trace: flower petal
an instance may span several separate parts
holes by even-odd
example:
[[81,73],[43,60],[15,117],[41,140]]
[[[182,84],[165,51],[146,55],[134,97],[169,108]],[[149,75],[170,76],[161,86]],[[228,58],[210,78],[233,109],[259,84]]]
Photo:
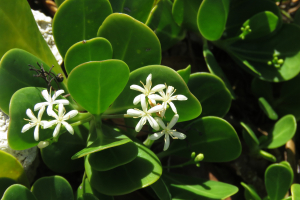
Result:
[[147,105],[145,95],[142,95],[141,98],[141,104],[143,112],[145,112],[146,114],[147,110]]
[[147,97],[152,100],[163,101],[163,99],[160,95],[154,94],[152,94]]
[[163,106],[161,105],[157,105],[153,107],[146,112],[149,113],[155,113],[160,111],[163,110]]
[[160,91],[164,89],[165,89],[165,85],[163,84],[159,84],[155,86],[151,89],[151,92],[154,92],[152,93]]
[[34,111],[36,111],[40,109],[41,107],[49,105],[49,103],[48,102],[45,102],[41,103],[37,103],[34,107]]
[[47,109],[47,113],[50,117],[51,116],[55,118],[58,118],[57,114],[53,111],[53,104],[52,103],[48,105]]
[[142,117],[139,121],[135,128],[136,132],[139,132],[142,128],[146,121],[146,118],[144,117]]
[[133,101],[133,104],[136,105],[141,101],[141,95],[143,95],[145,94],[141,94],[137,96],[136,96]]
[[160,129],[159,125],[158,124],[154,119],[152,116],[148,115],[147,118],[148,121],[151,127],[157,131]]
[[183,95],[176,95],[174,96],[173,96],[169,99],[174,100],[180,100],[181,101],[189,99],[185,96]]
[[186,135],[182,133],[175,131],[171,131],[171,134],[179,139],[181,139],[181,140],[186,138]]
[[36,128],[35,126],[34,134],[34,138],[37,142],[39,139],[39,124],[37,124]]
[[174,89],[174,87],[170,86],[168,86],[166,93],[167,97],[168,95],[169,97],[170,93],[171,95]]
[[69,101],[65,99],[61,99],[53,101],[52,105],[53,104],[58,104],[69,105]]
[[152,73],[151,75],[150,73],[146,79],[146,89],[147,87],[150,91],[150,89],[152,85],[152,80],[151,82],[152,77]]
[[31,110],[32,109],[27,109],[26,111],[26,115],[34,122],[38,121],[37,120],[37,118],[36,118]]
[[67,120],[74,117],[78,114],[78,111],[76,110],[72,110],[70,111],[66,114],[64,115],[63,120]]
[[41,108],[38,113],[38,121],[41,121],[42,116],[45,110],[45,106],[41,107]]
[[164,123],[161,118],[157,117],[155,117],[156,122],[159,124],[162,129],[166,129],[166,127]]
[[64,93],[64,90],[60,90],[56,91],[52,97],[52,101],[53,101],[60,95]]
[[179,118],[179,115],[177,114],[175,114],[171,120],[167,127],[169,130],[176,124]]
[[149,139],[152,140],[156,140],[160,138],[164,135],[164,133],[162,130],[161,132],[155,133],[154,134],[149,136]]
[[47,102],[51,102],[52,100],[51,101],[51,96],[49,94],[47,90],[43,90],[41,93],[44,98]]
[[168,134],[165,134],[165,137],[164,141],[165,139],[164,149],[162,150],[166,151],[169,147],[170,143],[170,139]]
[[61,125],[61,123],[58,123],[55,129],[54,128],[53,137],[56,137],[59,133]]
[[43,122],[43,129],[46,129],[53,126],[53,125],[57,123],[57,120],[54,120],[50,121],[49,122],[47,121]]
[[58,116],[61,117],[64,115],[64,110],[65,112],[64,105],[63,104],[59,104],[58,111]]
[[66,122],[62,122],[62,123],[64,126],[68,131],[70,133],[73,135],[74,135],[74,130],[72,126]]
[[27,124],[25,124],[22,129],[21,132],[23,133],[27,131],[31,128],[35,126],[35,124],[29,123]]
[[169,104],[174,113],[177,113],[177,110],[174,104],[172,103],[174,102],[169,102]]
[[145,91],[145,89],[137,85],[132,85],[131,84],[130,89],[142,92],[143,94]]
[[127,112],[127,114],[131,116],[132,117],[140,117],[145,113],[143,111],[132,109],[128,109]]

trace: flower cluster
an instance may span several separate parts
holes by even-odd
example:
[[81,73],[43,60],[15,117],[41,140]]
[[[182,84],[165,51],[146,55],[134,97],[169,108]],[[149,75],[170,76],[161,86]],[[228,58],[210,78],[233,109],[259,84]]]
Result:
[[[45,98],[46,102],[37,103],[34,107],[34,111],[35,111],[39,110],[38,115],[36,118],[35,116],[31,109],[28,108],[26,111],[27,116],[31,119],[23,119],[30,122],[29,123],[23,126],[22,130],[20,131],[23,133],[34,127],[35,127],[34,134],[34,138],[37,142],[39,139],[39,129],[40,125],[43,129],[49,128],[56,124],[56,126],[53,133],[53,137],[57,137],[59,133],[62,124],[71,134],[74,134],[74,130],[70,124],[65,121],[71,118],[72,118],[78,114],[78,110],[73,110],[69,112],[66,114],[64,106],[69,104],[69,100],[63,99],[56,100],[57,97],[63,93],[64,93],[64,90],[57,90],[51,98],[51,88],[49,94],[47,90],[44,90],[41,92],[43,97]],[[42,120],[42,116],[46,108],[47,105],[47,114],[52,117],[56,119],[49,121]],[[38,145],[39,148],[43,148],[49,145],[49,142],[45,141],[41,141]],[[57,113],[53,110],[53,105],[55,105],[58,104],[58,108]]]
[[[142,128],[144,124],[148,121],[151,127],[157,131],[161,128],[162,130],[161,132],[155,133],[148,138],[151,140],[156,140],[165,135],[165,140],[164,151],[168,149],[170,142],[169,136],[175,139],[185,139],[186,135],[175,130],[170,129],[175,125],[179,118],[176,107],[172,101],[178,100],[182,101],[187,99],[187,97],[183,95],[173,95],[176,91],[173,86],[168,86],[168,88],[166,84],[158,84],[152,88],[152,74],[149,74],[146,80],[146,85],[141,82],[144,88],[140,86],[136,85],[131,85],[130,88],[131,89],[138,91],[142,93],[135,97],[133,101],[134,106],[141,102],[142,110],[136,109],[128,109],[126,114],[132,117],[137,118],[141,118],[135,128],[136,132],[139,132]],[[166,126],[162,120],[168,107],[168,103],[172,110],[175,114],[172,119],[170,123]],[[158,117],[153,118],[152,116],[155,112]],[[156,103],[156,101],[161,101],[162,103]],[[166,93],[162,90],[166,89]],[[158,94],[154,93],[158,92]]]

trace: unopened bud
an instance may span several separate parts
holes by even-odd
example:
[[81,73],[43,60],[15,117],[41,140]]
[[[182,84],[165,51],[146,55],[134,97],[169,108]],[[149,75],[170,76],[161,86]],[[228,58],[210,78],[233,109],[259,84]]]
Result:
[[38,148],[42,149],[43,148],[47,147],[49,144],[49,142],[47,141],[40,141],[38,145]]
[[283,64],[284,60],[282,59],[280,59],[276,62],[279,64]]
[[198,154],[194,160],[195,162],[199,162],[203,160],[204,159],[204,155],[200,153],[201,154]]
[[192,152],[191,157],[192,159],[195,158],[196,154],[195,152]]

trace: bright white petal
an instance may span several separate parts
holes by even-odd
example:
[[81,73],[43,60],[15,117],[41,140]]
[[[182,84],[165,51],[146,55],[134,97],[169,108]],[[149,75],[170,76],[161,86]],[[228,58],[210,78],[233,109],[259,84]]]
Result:
[[47,114],[50,116],[57,118],[58,116],[57,115],[53,110],[53,104],[52,103],[48,105],[47,110]]
[[136,105],[141,101],[141,95],[143,95],[145,94],[141,94],[137,96],[136,96],[133,101],[133,104]]
[[165,139],[164,149],[162,150],[166,151],[169,147],[170,143],[170,139],[168,134],[165,134],[165,137],[164,141]]
[[166,95],[169,95],[173,92],[174,88],[175,87],[169,86],[168,87],[166,93]]
[[170,129],[176,124],[179,118],[179,115],[177,114],[175,114],[168,125],[167,128]]
[[58,111],[58,116],[61,117],[64,115],[64,109],[65,111],[63,104],[59,104]]
[[164,110],[168,109],[167,108],[167,102],[163,102],[162,105]]
[[39,111],[38,116],[38,120],[41,121],[42,116],[45,110],[45,106],[43,106]]
[[172,102],[169,102],[169,104],[174,113],[177,113],[177,110],[175,106]]
[[169,99],[174,100],[180,100],[181,101],[189,99],[185,96],[183,95],[176,95],[174,96],[173,96]]
[[52,100],[51,101],[51,96],[49,94],[47,90],[44,90],[40,93],[42,93],[42,95],[47,102],[51,102]]
[[72,110],[69,112],[65,115],[64,114],[63,120],[67,120],[74,117],[78,114],[78,111],[76,110]]
[[155,113],[160,111],[163,110],[163,106],[161,105],[157,105],[148,110],[148,113]]
[[64,90],[60,90],[56,91],[52,97],[53,102],[59,95],[60,95],[64,93]]
[[159,126],[157,122],[156,122],[152,116],[147,116],[147,120],[149,121],[150,126],[154,129],[158,131],[159,130]]
[[157,117],[155,117],[156,122],[159,124],[162,129],[166,129],[166,127],[164,123],[161,118]]
[[47,121],[43,122],[43,129],[46,129],[53,126],[53,125],[57,123],[57,120],[53,120],[49,122]]
[[175,131],[173,131],[171,132],[173,136],[177,137],[178,139],[182,139],[181,140],[186,138],[186,135],[182,133]]
[[142,92],[143,94],[145,91],[145,89],[137,85],[132,85],[131,84],[130,89]]
[[69,105],[69,101],[65,99],[61,99],[53,101],[53,104],[58,104]]
[[59,133],[61,125],[61,123],[58,123],[55,129],[54,128],[53,137],[56,137]]
[[160,111],[160,116],[163,118],[165,114],[166,110],[162,109],[164,110]]
[[44,103],[37,103],[34,107],[34,111],[36,111],[43,107],[44,106],[46,106],[50,103],[46,102],[42,102]]
[[145,95],[142,95],[141,98],[141,104],[143,112],[147,112],[147,105]]
[[74,135],[74,130],[72,126],[66,122],[62,122],[62,123],[68,131],[70,133],[73,135]]
[[159,84],[155,86],[151,89],[151,92],[157,92],[162,90],[165,89],[165,85],[163,84]]
[[164,132],[162,131],[160,132],[152,134],[154,135],[149,136],[149,139],[152,140],[156,140],[160,138],[164,135]]
[[150,91],[150,89],[152,85],[152,80],[151,82],[152,76],[152,74],[149,74],[146,80],[146,86]]
[[128,109],[127,112],[127,114],[131,116],[132,117],[140,117],[145,113],[143,111],[132,109]]
[[24,125],[21,131],[23,133],[27,131],[31,128],[35,126],[35,124],[30,123],[32,124],[27,123],[29,124]]
[[34,138],[37,142],[39,139],[39,124],[35,127],[34,134]]
[[146,121],[146,118],[144,117],[142,117],[139,121],[135,128],[136,132],[139,132],[142,128]]
[[36,118],[31,110],[32,109],[27,109],[26,112],[27,116],[34,122],[38,121],[37,120],[37,118]]
[[38,145],[38,148],[42,149],[43,148],[47,147],[49,144],[49,142],[47,141],[40,141]]
[[147,97],[152,100],[163,101],[163,99],[160,95],[154,94],[152,94]]

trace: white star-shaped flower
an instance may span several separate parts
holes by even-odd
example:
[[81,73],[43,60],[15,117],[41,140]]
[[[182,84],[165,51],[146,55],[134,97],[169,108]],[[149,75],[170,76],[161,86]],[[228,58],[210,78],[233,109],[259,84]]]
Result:
[[142,128],[145,123],[146,123],[147,119],[149,123],[152,128],[156,130],[159,130],[159,126],[158,124],[151,115],[151,113],[155,113],[163,110],[163,106],[162,105],[158,105],[151,108],[152,109],[147,110],[147,106],[145,98],[145,96],[142,96],[141,99],[142,111],[137,109],[128,109],[127,112],[128,115],[135,118],[140,117],[141,117],[140,121],[138,123],[135,128],[136,132],[139,132]]
[[55,130],[54,128],[53,137],[56,137],[59,133],[61,126],[62,123],[66,129],[67,129],[69,133],[74,134],[74,130],[72,126],[68,123],[64,121],[72,118],[78,114],[78,112],[77,110],[73,110],[65,114],[65,110],[63,104],[59,104],[58,111],[58,115],[52,110],[51,110],[49,115],[55,118],[57,120],[53,120],[49,122],[45,122],[44,125],[44,129],[48,128],[54,125],[55,124],[57,124]]
[[53,105],[58,104],[68,105],[69,103],[69,101],[64,99],[56,100],[57,97],[63,93],[64,93],[64,90],[60,90],[56,91],[52,97],[51,99],[51,88],[50,90],[50,95],[47,90],[44,90],[41,92],[43,96],[47,102],[37,103],[34,107],[34,111],[36,111],[40,109],[40,108],[44,106],[48,106],[47,110],[47,114],[50,115],[50,112],[53,111]]
[[143,84],[143,82],[141,82],[144,87],[144,88],[141,87],[137,85],[132,85],[131,84],[130,89],[135,90],[143,93],[139,95],[134,98],[133,103],[135,105],[136,105],[141,101],[141,97],[144,96],[146,97],[147,95],[149,98],[149,95],[154,94],[154,93],[162,90],[165,89],[165,85],[163,84],[159,84],[155,86],[151,89],[152,83],[151,78],[152,80],[152,74],[149,74],[146,80],[146,85]]
[[158,123],[163,130],[161,132],[155,133],[148,138],[151,140],[156,140],[160,138],[164,135],[165,135],[164,141],[165,139],[164,149],[162,150],[166,151],[169,147],[170,143],[170,139],[169,136],[170,136],[174,139],[181,139],[181,140],[186,138],[186,135],[182,133],[178,132],[175,130],[171,130],[171,128],[175,125],[179,118],[179,115],[177,114],[175,114],[169,124],[167,124],[167,128],[164,123],[161,119],[157,117],[155,118]]
[[187,97],[183,95],[179,95],[171,96],[177,91],[173,89],[175,88],[171,86],[168,86],[168,87],[165,94],[164,91],[160,91],[159,94],[161,95],[153,94],[149,95],[149,98],[152,100],[163,101],[162,106],[163,104],[164,110],[160,113],[161,115],[161,117],[163,117],[167,108],[167,104],[169,104],[171,108],[176,115],[177,111],[177,110],[173,102],[170,101],[178,100],[183,101],[183,100],[187,100]]
[[44,106],[39,110],[38,117],[37,119],[31,110],[32,109],[27,109],[26,112],[27,116],[31,119],[30,120],[26,119],[25,120],[29,121],[29,123],[23,126],[22,130],[20,131],[23,133],[30,129],[31,128],[35,126],[34,134],[34,138],[37,142],[39,139],[39,128],[40,124],[42,127],[46,121],[42,121],[41,119],[43,114],[45,110],[45,106]]

